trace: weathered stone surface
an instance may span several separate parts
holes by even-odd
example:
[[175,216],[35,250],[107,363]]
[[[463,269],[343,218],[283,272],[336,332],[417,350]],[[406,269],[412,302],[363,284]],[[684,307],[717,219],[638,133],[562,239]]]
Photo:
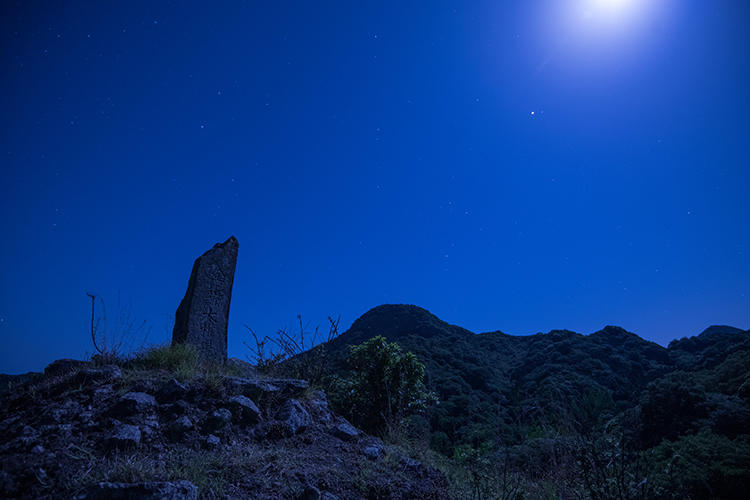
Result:
[[349,441],[356,440],[359,436],[359,431],[346,421],[342,417],[339,423],[333,427],[333,435],[337,437],[342,440]]
[[193,423],[188,416],[182,415],[184,416],[179,417],[168,425],[167,428],[166,434],[169,439],[173,441],[177,441],[181,440],[186,433],[193,429]]
[[84,498],[87,500],[130,500],[134,499],[141,500],[197,500],[198,496],[198,488],[194,484],[184,480],[166,482],[122,483],[118,483],[102,482],[93,487]]
[[216,436],[212,434],[208,434],[203,441],[205,447],[209,449],[215,449],[219,447],[221,443],[221,439]]
[[304,431],[313,422],[309,414],[301,404],[300,402],[294,399],[290,399],[280,407],[275,417],[287,427],[291,434],[296,434]]
[[319,422],[327,424],[332,421],[332,415],[328,403],[326,395],[323,391],[315,391],[312,395],[310,401],[310,410],[313,417]]
[[224,383],[227,390],[230,394],[237,394],[244,395],[251,398],[257,399],[261,399],[266,396],[276,395],[281,393],[281,387],[269,381],[264,380],[235,377],[226,377]]
[[113,406],[110,412],[112,415],[119,416],[130,416],[151,411],[156,407],[156,401],[153,396],[142,392],[129,392],[122,396],[118,402]]
[[240,394],[251,398],[254,400],[262,400],[268,397],[275,397],[280,396],[291,397],[298,396],[309,388],[309,384],[306,380],[294,379],[268,378],[261,379],[257,378],[246,378],[229,376],[224,379],[224,385],[229,394],[235,395]]
[[109,439],[109,444],[111,447],[122,448],[128,448],[138,446],[141,441],[141,432],[138,426],[126,424],[117,424],[114,429],[112,434]]
[[233,235],[226,242],[218,244],[206,252],[195,261],[189,281],[187,291],[176,312],[172,341],[173,345],[185,343],[194,346],[203,360],[225,363],[227,359],[227,329],[233,281],[239,244]]
[[206,419],[204,427],[208,432],[212,432],[220,430],[227,426],[231,422],[232,418],[232,414],[228,409],[224,408],[220,408],[220,409],[213,411],[207,419]]
[[381,444],[375,442],[367,445],[364,449],[364,453],[366,457],[373,460],[377,459],[383,454],[384,448]]
[[261,419],[261,412],[252,400],[242,395],[232,396],[229,400],[229,406],[233,415],[237,416],[239,421],[248,424],[255,424]]
[[404,456],[402,456],[399,463],[403,466],[406,471],[413,473],[422,474],[425,470],[423,465],[421,461]]
[[185,398],[189,391],[188,387],[173,378],[161,386],[157,393],[157,397],[160,402],[171,402]]
[[108,365],[98,368],[93,368],[85,367],[80,370],[75,378],[75,383],[82,384],[91,383],[112,382],[121,378],[122,376],[122,372],[118,366],[114,365]]
[[298,500],[339,500],[339,497],[328,492],[322,492],[317,488],[311,485],[307,485],[302,494],[298,498]]

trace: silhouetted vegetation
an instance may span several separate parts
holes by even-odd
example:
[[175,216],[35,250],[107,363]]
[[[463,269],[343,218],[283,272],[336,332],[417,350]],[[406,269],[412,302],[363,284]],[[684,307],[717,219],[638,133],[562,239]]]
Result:
[[427,391],[423,383],[424,367],[412,352],[404,352],[397,343],[389,343],[381,336],[376,336],[359,345],[350,346],[347,361],[347,370],[343,376],[334,376],[326,382],[332,404],[341,409],[344,415],[359,427],[371,433],[385,433],[392,435],[405,417],[424,411],[433,399],[433,395]]
[[[338,381],[361,369],[358,390],[369,402],[382,401],[377,379],[365,375],[376,358],[371,346],[396,344],[415,355],[415,363],[424,364],[424,387],[438,398],[421,421],[431,449],[446,458],[438,460],[454,482],[454,495],[464,498],[693,498],[744,498],[750,483],[750,334],[730,327],[711,327],[699,336],[673,341],[667,349],[614,326],[587,336],[562,330],[522,337],[495,332],[477,335],[444,322],[417,306],[379,306],[359,318],[347,332],[329,344],[329,380]],[[357,405],[344,398],[332,400],[338,410],[369,430],[383,424],[379,412],[364,403]],[[367,352],[367,365],[352,364],[351,352]]]

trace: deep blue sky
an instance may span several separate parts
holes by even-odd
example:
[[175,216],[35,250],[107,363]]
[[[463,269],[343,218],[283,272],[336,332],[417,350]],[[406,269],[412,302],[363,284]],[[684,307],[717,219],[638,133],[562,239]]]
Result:
[[150,342],[169,341],[172,316],[184,293],[193,260],[217,242],[235,234],[241,245],[230,319],[230,355],[245,357],[243,322],[264,334],[294,323],[298,312],[313,326],[339,313],[344,328],[368,309],[382,303],[414,303],[470,330],[528,334],[562,327],[587,334],[614,323],[663,344],[717,323],[750,328],[750,3],[743,1],[648,1],[620,11],[589,4],[602,0],[399,2],[92,2],[88,3],[4,2],[0,6],[3,126],[1,135],[0,372],[36,371],[55,358],[90,354],[88,290],[104,296],[112,318],[119,290],[135,316],[153,325]]

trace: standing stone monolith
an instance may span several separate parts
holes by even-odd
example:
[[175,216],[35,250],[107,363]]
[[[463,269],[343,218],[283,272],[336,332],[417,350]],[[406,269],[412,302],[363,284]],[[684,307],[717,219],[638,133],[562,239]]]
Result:
[[172,340],[172,344],[189,344],[196,348],[200,358],[204,361],[225,363],[227,358],[227,331],[232,289],[239,244],[235,237],[231,236],[226,242],[219,243],[196,259],[192,269],[186,293],[176,312]]

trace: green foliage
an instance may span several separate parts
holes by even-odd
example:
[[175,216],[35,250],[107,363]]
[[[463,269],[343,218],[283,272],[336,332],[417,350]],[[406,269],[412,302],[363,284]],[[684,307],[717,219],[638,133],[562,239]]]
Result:
[[750,439],[747,435],[741,439],[732,440],[726,437],[705,431],[695,435],[682,436],[674,442],[665,441],[652,450],[653,464],[651,469],[654,473],[652,478],[654,497],[669,499],[745,499],[750,488]]
[[[667,349],[614,326],[587,336],[564,330],[518,338],[497,331],[477,335],[442,321],[421,308],[405,305],[386,305],[370,310],[331,346],[332,370],[330,375],[345,410],[348,404],[352,421],[359,422],[355,412],[373,415],[364,404],[354,409],[345,397],[354,388],[346,358],[352,344],[360,344],[377,333],[383,335],[382,343],[396,343],[416,355],[425,367],[424,386],[437,394],[440,402],[425,413],[430,426],[429,447],[443,455],[442,466],[452,481],[452,490],[458,498],[511,498],[515,491],[525,498],[637,499],[666,498],[738,498],[729,485],[746,485],[750,478],[749,458],[750,426],[750,334],[730,327],[712,327],[699,336],[675,341]],[[516,478],[518,489],[505,489],[498,471],[507,471],[505,478]]]
[[643,437],[646,445],[655,445],[662,439],[674,439],[680,435],[697,430],[701,420],[708,416],[705,389],[686,373],[675,373],[664,377],[650,384],[644,392],[641,402],[643,421]]
[[329,384],[333,404],[357,425],[370,432],[388,431],[393,432],[404,417],[423,411],[434,398],[426,389],[423,382],[425,368],[413,353],[403,351],[397,343],[388,343],[383,336],[376,336],[359,345],[351,346],[347,360],[350,371],[346,377],[332,379]]

